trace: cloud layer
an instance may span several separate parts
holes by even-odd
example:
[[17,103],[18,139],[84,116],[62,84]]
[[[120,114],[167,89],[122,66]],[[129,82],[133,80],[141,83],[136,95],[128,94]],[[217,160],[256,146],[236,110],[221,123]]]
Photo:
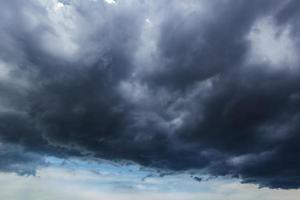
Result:
[[61,157],[76,156],[91,156],[113,160],[131,160],[146,166],[172,170],[200,169],[213,176],[228,175],[240,178],[244,181],[272,188],[300,188],[300,146],[300,92],[299,29],[299,6],[296,0],[282,1],[273,0],[235,1],[214,1],[210,0],[165,2],[130,1],[110,3],[94,0],[81,1],[33,0],[25,1],[1,1],[0,24],[0,143],[13,149],[0,155],[0,169],[7,171],[19,171],[23,173],[30,173],[43,162],[39,156],[52,155]]

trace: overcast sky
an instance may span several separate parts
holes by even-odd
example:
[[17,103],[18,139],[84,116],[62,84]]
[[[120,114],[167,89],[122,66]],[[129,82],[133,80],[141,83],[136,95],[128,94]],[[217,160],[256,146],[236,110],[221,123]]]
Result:
[[300,0],[181,0],[176,1],[118,0],[0,0],[0,184],[0,199],[22,200],[49,199],[113,199],[119,200],[136,199],[174,199],[178,200],[213,199],[247,200],[257,198],[265,200],[287,199],[294,200],[300,195],[300,97]]

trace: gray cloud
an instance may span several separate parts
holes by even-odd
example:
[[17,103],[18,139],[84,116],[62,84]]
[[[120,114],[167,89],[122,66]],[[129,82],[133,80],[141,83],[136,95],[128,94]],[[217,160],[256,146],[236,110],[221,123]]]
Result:
[[298,7],[294,0],[284,3],[280,1],[197,1],[167,3],[132,1],[109,4],[103,1],[16,1],[1,2],[0,40],[0,137],[3,144],[20,146],[24,154],[7,153],[0,157],[1,168],[5,171],[18,171],[14,163],[26,170],[31,162],[33,172],[43,155],[68,156],[84,156],[88,154],[101,158],[130,160],[149,166],[173,170],[202,169],[214,176],[229,175],[242,178],[244,182],[249,182],[273,188],[299,188],[299,178],[299,113],[300,92],[299,84],[299,62],[297,58],[298,44],[295,36],[299,26],[296,19]]

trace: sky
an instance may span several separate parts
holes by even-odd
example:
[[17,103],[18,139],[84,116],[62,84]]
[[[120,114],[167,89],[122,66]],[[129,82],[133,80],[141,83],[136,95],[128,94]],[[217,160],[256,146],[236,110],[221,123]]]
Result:
[[110,0],[0,0],[0,199],[19,200],[47,200],[62,199],[99,200],[103,199],[122,200],[132,199],[159,200],[163,199],[182,200],[256,199],[269,200],[297,200],[300,194],[300,72],[300,2],[296,0],[186,0],[178,1]]

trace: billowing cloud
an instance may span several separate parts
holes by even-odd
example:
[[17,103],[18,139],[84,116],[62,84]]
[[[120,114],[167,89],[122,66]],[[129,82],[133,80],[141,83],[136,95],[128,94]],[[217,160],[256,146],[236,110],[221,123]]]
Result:
[[33,0],[25,1],[14,0],[7,2],[1,0],[0,25],[0,137],[2,144],[19,149],[0,155],[1,171],[26,171],[30,165],[33,172],[38,165],[44,165],[43,156],[52,155],[60,157],[76,156],[102,158],[110,160],[130,160],[146,166],[176,171],[198,169],[213,176],[226,175],[240,178],[245,182],[273,188],[299,188],[300,164],[299,160],[300,124],[300,62],[297,56],[299,52],[299,7],[297,1],[210,1],[206,0],[177,2],[115,1],[88,0],[84,1]]

